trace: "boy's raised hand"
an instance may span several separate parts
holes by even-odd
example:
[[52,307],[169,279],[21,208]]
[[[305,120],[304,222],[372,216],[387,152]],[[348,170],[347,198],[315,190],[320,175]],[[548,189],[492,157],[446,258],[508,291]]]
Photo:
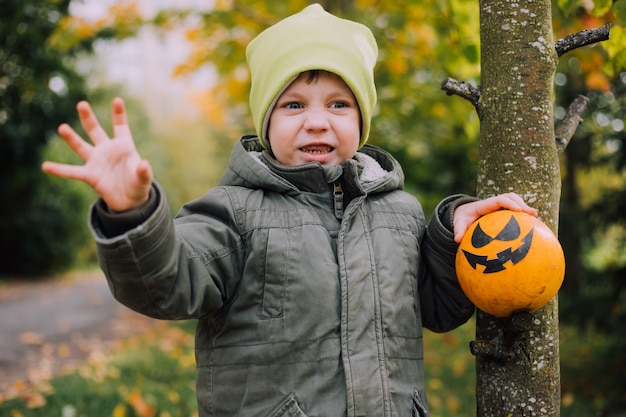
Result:
[[109,138],[106,132],[100,125],[89,104],[84,101],[78,103],[77,108],[81,124],[92,142],[88,143],[67,124],[60,125],[58,129],[59,134],[73,151],[85,161],[84,165],[77,166],[45,161],[42,166],[43,172],[64,178],[79,180],[87,183],[100,195],[112,211],[121,212],[138,206],[147,201],[153,177],[152,169],[149,163],[141,158],[136,149],[128,123],[123,100],[119,98],[115,98],[112,103],[113,138]]
[[454,215],[454,240],[458,243],[460,243],[464,235],[473,222],[483,215],[502,209],[509,209],[515,211],[522,211],[534,216],[538,215],[537,210],[527,205],[521,197],[514,193],[508,193],[461,205],[456,208]]

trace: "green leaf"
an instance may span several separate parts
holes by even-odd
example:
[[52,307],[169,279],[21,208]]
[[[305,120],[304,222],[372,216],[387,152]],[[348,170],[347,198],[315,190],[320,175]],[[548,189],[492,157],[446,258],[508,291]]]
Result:
[[611,29],[609,39],[601,44],[608,54],[611,59],[621,52],[626,50],[626,29],[622,27],[614,25]]
[[610,11],[612,6],[613,2],[612,0],[594,0],[593,4],[595,5],[591,11],[591,13],[595,16],[599,17],[603,16]]
[[464,48],[464,55],[469,63],[474,64],[480,63],[479,62],[480,57],[479,54],[479,49],[478,45],[472,44],[474,45],[466,45]]
[[626,69],[626,28],[617,25],[613,25],[610,32],[610,36],[608,40],[604,41],[600,44],[607,54],[607,59],[603,66],[604,70],[605,71],[612,76],[618,74]]
[[557,5],[562,12],[566,15],[570,15],[574,10],[581,6],[582,1],[580,0],[557,0]]
[[622,24],[626,24],[626,0],[618,0],[614,2],[613,7],[613,12],[618,21]]

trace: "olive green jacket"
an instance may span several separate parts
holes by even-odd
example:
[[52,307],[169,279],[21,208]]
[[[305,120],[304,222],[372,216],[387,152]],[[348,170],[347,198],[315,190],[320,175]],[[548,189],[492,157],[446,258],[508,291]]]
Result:
[[448,331],[467,321],[475,309],[459,288],[454,269],[455,244],[442,216],[453,197],[442,202],[427,229],[421,207],[415,198],[402,190],[404,176],[398,163],[387,153],[370,145],[362,148],[356,158],[333,168],[312,164],[296,167],[282,167],[263,151],[255,137],[245,137],[236,146],[219,186],[184,206],[172,222],[163,193],[155,184],[155,206],[146,220],[123,234],[107,238],[97,210],[92,211],[91,225],[98,244],[99,257],[114,296],[125,305],[144,314],[161,319],[199,319],[196,336],[197,392],[200,416],[427,416],[423,370],[422,325],[436,331]]

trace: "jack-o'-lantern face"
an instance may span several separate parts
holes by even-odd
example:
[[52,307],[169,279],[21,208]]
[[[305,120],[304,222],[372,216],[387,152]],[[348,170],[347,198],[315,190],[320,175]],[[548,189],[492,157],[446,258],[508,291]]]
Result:
[[459,246],[456,259],[456,269],[460,285],[467,296],[478,308],[492,315],[503,317],[508,316],[518,310],[535,311],[545,305],[556,293],[560,287],[564,274],[564,258],[561,246],[550,229],[533,216],[520,212],[501,210],[482,217],[471,226]]
[[494,259],[489,259],[489,252],[493,253],[496,246],[500,246],[497,242],[503,242],[507,245],[513,245],[519,238],[521,233],[519,224],[516,219],[512,214],[510,219],[503,229],[494,237],[489,236],[481,227],[479,222],[472,232],[471,239],[472,246],[477,249],[481,249],[491,244],[487,254],[483,255],[471,252],[467,250],[462,250],[467,260],[475,270],[479,264],[485,267],[483,273],[494,273],[506,269],[505,263],[510,262],[514,265],[524,259],[528,253],[532,243],[534,228],[531,228],[528,232],[522,239],[518,248],[510,246],[496,252]]

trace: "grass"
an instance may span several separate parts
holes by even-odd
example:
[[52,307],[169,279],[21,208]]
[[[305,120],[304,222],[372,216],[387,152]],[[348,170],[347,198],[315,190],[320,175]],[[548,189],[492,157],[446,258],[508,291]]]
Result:
[[469,350],[469,341],[474,340],[475,326],[473,321],[451,332],[440,334],[425,331],[424,344],[426,389],[431,415],[438,417],[472,417],[476,415],[475,386],[475,374],[474,359]]
[[0,415],[10,417],[47,417],[51,416],[68,417],[170,417],[197,416],[195,393],[195,365],[193,353],[193,322],[179,324],[164,324],[155,330],[123,343],[119,351],[110,358],[95,359],[68,374],[61,375],[36,389],[22,391],[18,397],[0,404]]
[[[195,367],[193,353],[193,322],[178,323],[164,323],[155,330],[123,343],[117,353],[108,358],[93,360],[68,374],[61,375],[36,389],[22,391],[19,397],[0,403],[0,416],[15,417],[55,416],[66,417],[197,417],[195,393]],[[607,349],[609,341],[593,333],[583,333],[571,328],[561,329],[561,359],[563,398],[561,410],[561,417],[581,417],[607,415],[624,417],[626,400],[624,390],[620,388],[624,375],[624,356],[612,357]],[[427,392],[432,416],[437,417],[475,417],[475,378],[474,359],[467,346],[474,336],[474,324],[470,323],[452,332],[441,334],[426,333],[425,338]]]
[[624,335],[613,335],[609,336],[597,333],[590,329],[583,331],[569,327],[563,327],[560,332],[561,352],[562,398],[561,417],[594,417],[601,416],[626,417],[626,389],[624,389],[624,380],[626,376],[626,360]]

